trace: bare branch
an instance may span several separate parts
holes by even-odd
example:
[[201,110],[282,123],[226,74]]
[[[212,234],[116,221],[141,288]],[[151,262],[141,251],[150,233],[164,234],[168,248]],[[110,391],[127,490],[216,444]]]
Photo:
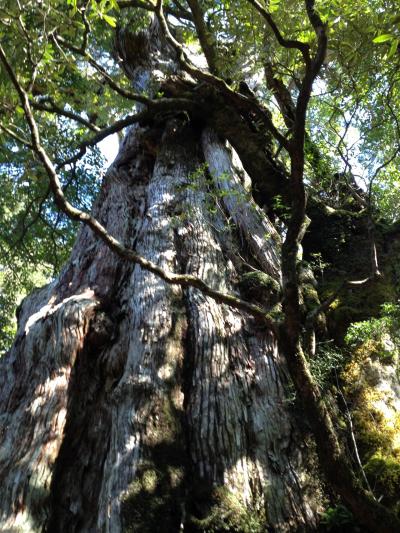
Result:
[[80,145],[79,150],[75,155],[57,165],[57,170],[74,163],[80,159],[85,155],[87,148],[93,147],[107,137],[122,130],[122,129],[140,121],[150,117],[151,115],[147,110],[133,115],[129,115],[124,119],[117,121],[113,124],[101,130],[93,137],[85,141]]
[[69,50],[81,56],[88,61],[88,63],[96,69],[102,76],[107,84],[122,97],[141,103],[149,105],[153,102],[153,100],[141,94],[132,92],[121,87],[116,83],[102,66],[97,63],[90,53],[75,46],[70,43],[61,36],[53,33],[52,37],[55,42],[63,46]]
[[8,135],[19,143],[31,149],[33,148],[33,145],[28,141],[23,138],[7,127],[1,124],[0,125],[0,129],[6,133]]
[[129,115],[123,119],[119,120],[108,126],[100,130],[91,138],[85,141],[78,147],[79,152],[70,158],[62,162],[57,165],[57,170],[74,163],[85,155],[87,148],[93,147],[107,137],[111,135],[119,132],[123,129],[138,122],[149,120],[166,111],[172,111],[176,112],[182,110],[194,110],[195,104],[190,100],[176,98],[170,99],[163,98],[152,102],[151,108],[132,115]]

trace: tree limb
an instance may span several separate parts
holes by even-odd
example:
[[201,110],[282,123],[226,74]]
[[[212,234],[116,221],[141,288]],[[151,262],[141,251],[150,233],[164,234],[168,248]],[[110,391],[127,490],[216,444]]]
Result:
[[31,149],[33,148],[33,147],[32,143],[31,143],[20,136],[7,127],[3,125],[0,122],[0,129],[2,130],[8,135],[19,143]]
[[92,122],[88,121],[78,114],[70,111],[68,111],[57,105],[51,97],[46,97],[46,101],[51,105],[46,105],[43,103],[30,100],[30,104],[33,108],[38,110],[63,116],[70,119],[80,123],[92,131],[99,132],[100,128],[94,124]]
[[201,6],[198,0],[187,0],[190,7],[200,44],[205,56],[211,73],[213,74],[217,74],[217,60],[216,51],[214,45],[214,40],[204,21],[204,14]]
[[258,0],[247,0],[262,16],[266,21],[274,34],[275,38],[282,47],[290,49],[296,49],[300,51],[303,57],[305,63],[307,66],[310,62],[309,44],[305,43],[297,40],[285,39],[282,35],[279,29],[273,19],[270,13],[262,6]]
[[289,149],[289,142],[277,129],[273,123],[269,111],[262,106],[255,98],[250,98],[240,93],[235,91],[222,79],[208,72],[203,71],[193,65],[187,56],[183,46],[173,36],[170,31],[163,12],[163,0],[157,0],[156,13],[161,28],[167,41],[176,51],[178,60],[182,68],[196,79],[205,82],[219,90],[228,101],[239,108],[246,109],[255,113],[257,117],[261,119],[263,123],[279,143],[287,149]]

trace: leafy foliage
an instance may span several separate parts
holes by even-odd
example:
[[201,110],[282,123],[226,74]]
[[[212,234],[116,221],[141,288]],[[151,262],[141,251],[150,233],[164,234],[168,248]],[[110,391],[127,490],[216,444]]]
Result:
[[400,345],[399,327],[400,323],[400,305],[392,303],[387,303],[381,306],[381,317],[375,318],[351,324],[345,338],[346,343],[354,349],[369,341],[375,341],[376,350],[373,352],[384,360],[390,360],[394,357],[395,351],[399,349]]
[[331,343],[321,343],[314,358],[309,361],[311,371],[315,380],[323,391],[326,390],[337,380],[341,370],[347,358],[347,354],[345,350],[341,350]]
[[321,525],[324,526],[324,530],[333,533],[337,532],[337,533],[345,531],[349,533],[356,533],[362,530],[359,527],[355,525],[353,515],[343,504],[339,504],[334,507],[330,507],[324,512],[322,516]]

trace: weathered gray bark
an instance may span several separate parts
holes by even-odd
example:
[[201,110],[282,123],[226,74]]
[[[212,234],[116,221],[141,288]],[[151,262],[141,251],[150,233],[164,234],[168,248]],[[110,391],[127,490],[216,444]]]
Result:
[[[287,397],[288,379],[272,333],[260,329],[254,320],[219,304],[194,289],[184,290],[168,285],[153,275],[119,260],[85,228],[81,229],[69,263],[55,283],[34,293],[23,302],[16,341],[9,354],[0,361],[0,448],[1,523],[2,531],[166,531],[204,529],[213,504],[219,504],[233,530],[241,531],[244,521],[257,517],[262,532],[268,524],[278,532],[313,528],[320,499],[312,471],[314,456],[299,433]],[[156,150],[148,151],[149,130],[132,129],[116,162],[108,172],[94,213],[113,235],[164,268],[198,275],[215,288],[234,291],[238,254],[250,256],[239,247],[246,240],[258,267],[279,277],[278,238],[254,240],[254,235],[264,235],[270,224],[247,196],[230,162],[228,150],[210,133],[203,134],[202,151],[200,134],[187,125],[170,123],[163,132],[152,132]],[[204,175],[203,156],[209,164],[211,175]],[[233,218],[239,229],[227,226],[226,218]],[[220,199],[216,191],[219,184],[225,192]],[[227,173],[234,179],[218,180]]]
[[[312,445],[306,445],[290,404],[290,382],[273,334],[248,316],[217,303],[197,290],[168,285],[152,274],[119,259],[84,226],[80,231],[70,260],[57,280],[28,297],[22,305],[16,342],[7,356],[0,360],[0,527],[2,531],[101,532],[136,531],[140,532],[215,531],[222,527],[234,531],[293,531],[314,529],[321,500],[321,489]],[[210,130],[201,132],[183,117],[153,125],[132,128],[107,175],[93,213],[115,238],[167,270],[195,274],[214,288],[235,293],[240,275],[252,265],[280,280],[280,240],[273,226],[243,188],[243,170],[232,163],[231,153]],[[154,25],[151,58],[135,66],[120,47],[124,68],[139,88],[149,83],[148,71],[162,47]]]

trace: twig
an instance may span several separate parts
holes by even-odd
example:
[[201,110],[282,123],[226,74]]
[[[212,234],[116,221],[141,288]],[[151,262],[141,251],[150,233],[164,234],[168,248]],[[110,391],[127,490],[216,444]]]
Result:
[[94,124],[88,121],[76,113],[66,110],[57,105],[51,97],[46,97],[45,101],[49,101],[50,105],[46,105],[43,103],[30,100],[30,104],[33,108],[38,110],[63,116],[70,119],[80,123],[92,131],[99,132],[100,128]]

